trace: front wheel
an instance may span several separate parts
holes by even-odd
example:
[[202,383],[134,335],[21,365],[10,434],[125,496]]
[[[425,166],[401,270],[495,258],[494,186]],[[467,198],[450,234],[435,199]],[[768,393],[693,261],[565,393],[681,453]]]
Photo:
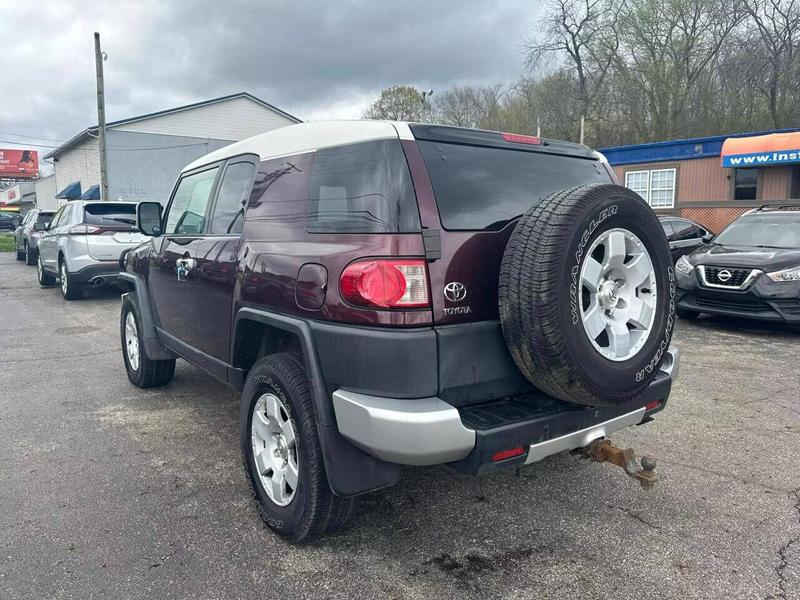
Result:
[[147,357],[144,351],[141,332],[141,321],[135,304],[127,298],[123,302],[120,323],[120,331],[123,359],[129,380],[138,387],[147,388],[165,385],[173,378],[176,364],[175,359],[159,360],[152,360]]
[[336,498],[330,490],[323,461],[310,388],[304,369],[296,357],[290,354],[276,354],[262,358],[253,365],[247,377],[242,396],[240,424],[240,441],[244,467],[262,519],[275,532],[291,541],[300,542],[310,541],[328,530],[332,531],[342,526],[353,500]]

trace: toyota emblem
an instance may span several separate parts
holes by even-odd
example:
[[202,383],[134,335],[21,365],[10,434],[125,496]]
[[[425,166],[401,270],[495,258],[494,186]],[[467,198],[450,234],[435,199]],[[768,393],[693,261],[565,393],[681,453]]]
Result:
[[725,282],[729,281],[732,277],[732,273],[728,270],[725,269],[720,271],[717,276],[720,281]]
[[446,299],[452,302],[459,302],[464,300],[468,294],[466,288],[461,282],[448,282],[444,288],[444,295]]

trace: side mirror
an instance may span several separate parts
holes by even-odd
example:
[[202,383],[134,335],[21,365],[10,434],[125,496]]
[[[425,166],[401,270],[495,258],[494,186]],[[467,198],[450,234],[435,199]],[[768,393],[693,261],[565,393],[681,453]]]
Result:
[[707,244],[712,241],[715,236],[710,233],[708,233],[701,237],[704,244]]
[[142,202],[137,205],[136,214],[136,222],[138,230],[147,236],[159,236],[162,232],[161,224],[162,218],[162,207],[160,203],[156,202]]

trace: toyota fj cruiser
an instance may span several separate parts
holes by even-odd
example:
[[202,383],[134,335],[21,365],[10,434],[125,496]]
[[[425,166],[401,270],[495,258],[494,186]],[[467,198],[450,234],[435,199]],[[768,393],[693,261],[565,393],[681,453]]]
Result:
[[240,435],[244,466],[263,520],[278,533],[297,542],[343,527],[357,495],[398,483],[402,466],[445,464],[474,475],[534,462],[559,452],[581,449],[591,458],[617,463],[646,487],[652,484],[654,463],[613,447],[604,437],[621,428],[644,423],[665,406],[678,365],[677,351],[669,349],[674,319],[675,290],[669,248],[657,217],[638,195],[618,185],[603,157],[583,146],[522,135],[417,124],[362,121],[305,123],[278,129],[213,152],[183,169],[163,214],[159,203],[138,204],[137,227],[152,239],[121,257],[122,278],[131,288],[122,298],[121,343],[129,380],[141,388],[162,385],[171,380],[179,356],[242,391]]

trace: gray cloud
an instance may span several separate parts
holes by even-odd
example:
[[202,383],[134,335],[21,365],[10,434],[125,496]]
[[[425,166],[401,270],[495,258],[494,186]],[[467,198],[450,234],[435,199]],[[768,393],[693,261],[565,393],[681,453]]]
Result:
[[[538,2],[530,0],[479,1],[465,0],[455,2],[411,0],[404,1],[270,2],[254,0],[170,2],[147,0],[114,2],[47,0],[37,3],[15,3],[4,8],[0,29],[5,48],[2,66],[4,91],[0,96],[0,131],[63,140],[95,121],[93,31],[100,31],[108,58],[106,69],[108,119],[113,120],[239,91],[248,91],[303,119],[334,117],[356,117],[383,87],[396,83],[407,83],[437,90],[458,83],[504,83],[518,76],[523,69],[522,40],[535,26]],[[32,141],[0,134],[2,140]]]

